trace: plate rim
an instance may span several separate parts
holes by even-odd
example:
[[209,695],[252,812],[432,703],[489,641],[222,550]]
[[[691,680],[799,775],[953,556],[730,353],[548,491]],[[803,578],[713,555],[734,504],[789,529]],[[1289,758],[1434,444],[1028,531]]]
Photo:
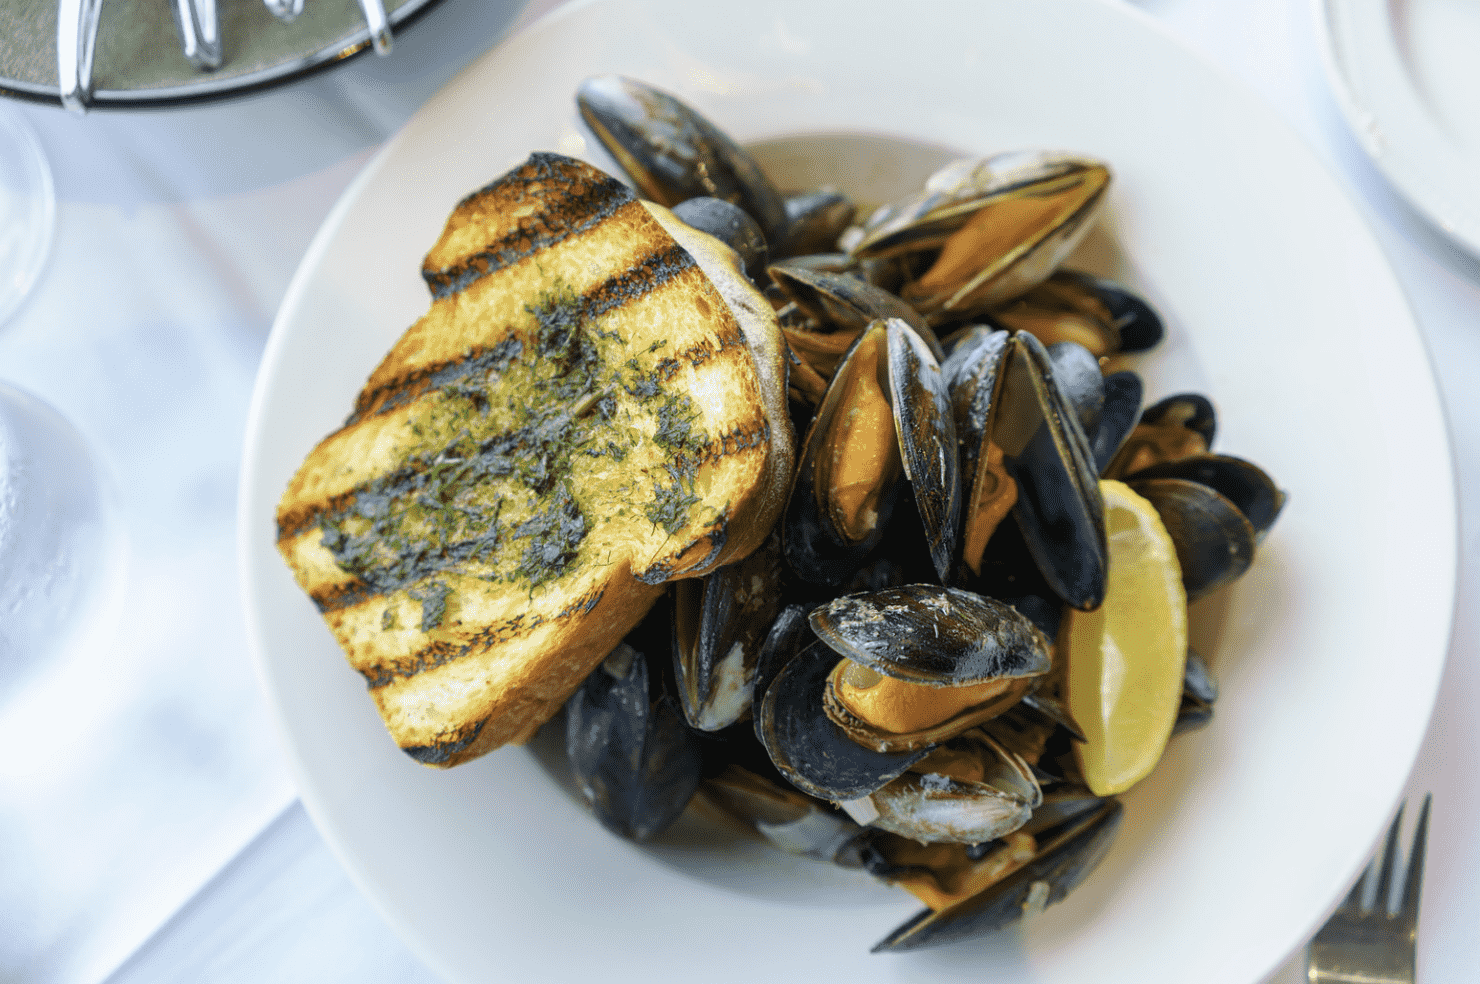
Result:
[[[254,391],[249,418],[248,443],[243,455],[239,524],[244,598],[250,613],[254,613],[249,552],[254,547],[249,538],[253,517],[248,516],[251,463],[248,459],[254,440],[258,439],[259,401],[268,398],[263,386],[270,354],[282,346],[279,335],[285,332],[290,303],[300,298],[309,281],[308,268],[319,263],[330,238],[374,174],[378,172],[415,122],[414,116],[412,122],[371,160],[345,191],[318,232],[294,276],[274,324]],[[1447,550],[1447,588],[1442,606],[1450,615],[1443,630],[1445,644],[1433,671],[1433,685],[1426,704],[1425,722],[1431,716],[1452,630],[1458,568],[1458,551],[1454,535],[1458,519],[1452,439],[1438,391],[1432,362],[1395,273],[1378,250],[1384,269],[1397,289],[1397,300],[1408,314],[1408,322],[1421,348],[1427,371],[1427,392],[1437,410],[1444,451],[1441,464],[1448,477],[1443,494],[1447,507],[1439,523],[1449,531],[1444,544]],[[391,904],[382,896],[382,887],[375,882],[333,833],[333,823],[313,796],[306,793],[303,798],[310,815],[328,843],[357,885],[387,922],[406,936]],[[1240,92],[1241,98],[1248,95],[1247,87],[1187,46],[1161,23],[1140,10],[1123,7],[1105,0],[1081,0],[1086,3],[1112,10],[1118,15],[1127,16],[1153,28],[1164,39]],[[553,11],[526,29],[528,33],[541,29],[552,20],[558,21],[588,8],[620,4],[623,0],[578,0]],[[265,688],[268,684],[256,624],[250,615],[252,651]],[[494,56],[507,45],[516,43],[525,31],[503,43],[468,67],[447,85],[453,87],[483,60]],[[282,731],[297,780],[307,779],[297,753],[286,740],[289,731]],[[1424,729],[1420,726],[1407,756],[1408,770],[1416,757]],[[442,967],[437,955],[422,952],[415,941],[408,942],[430,966]],[[1298,927],[1302,940],[1325,918],[1322,914],[1319,919],[1312,918],[1308,926]],[[279,704],[269,692],[269,700],[280,725],[285,724]],[[1268,116],[1284,131],[1294,133],[1288,124],[1267,112]],[[1355,204],[1338,188],[1342,198],[1355,212]],[[1281,957],[1272,962],[1265,972],[1273,970]],[[1295,134],[1302,150],[1310,153]],[[1364,223],[1363,227],[1370,239],[1371,232]],[[1360,862],[1351,868],[1354,872],[1360,869]],[[1340,897],[1333,895],[1331,905]]]

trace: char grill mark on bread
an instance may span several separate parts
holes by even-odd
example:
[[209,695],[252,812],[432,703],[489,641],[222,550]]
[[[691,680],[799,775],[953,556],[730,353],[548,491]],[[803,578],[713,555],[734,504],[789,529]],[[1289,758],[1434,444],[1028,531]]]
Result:
[[652,606],[667,578],[702,574],[749,551],[766,535],[782,502],[791,461],[776,325],[768,305],[747,285],[738,289],[719,245],[635,199],[624,186],[579,161],[537,154],[527,164],[460,202],[424,266],[436,295],[428,312],[405,332],[369,378],[350,417],[309,455],[278,505],[278,547],[366,685],[395,740],[425,765],[451,766],[511,741],[525,741]]
[[[527,258],[575,234],[594,229],[634,198],[624,184],[598,171],[571,167],[572,160],[558,155],[535,152],[525,166],[460,200],[438,245],[426,256],[422,275],[437,300],[458,293],[477,280]],[[519,209],[532,199],[541,200],[541,211],[533,221],[523,222],[492,241],[479,241],[488,219]]]

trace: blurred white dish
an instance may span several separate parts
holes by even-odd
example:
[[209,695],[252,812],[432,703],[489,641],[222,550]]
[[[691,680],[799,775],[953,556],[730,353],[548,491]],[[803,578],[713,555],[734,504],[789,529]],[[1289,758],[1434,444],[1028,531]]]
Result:
[[[246,610],[265,688],[279,715],[308,810],[355,880],[412,947],[447,979],[719,979],[978,980],[998,975],[1047,982],[1189,980],[1250,984],[1268,973],[1313,930],[1364,861],[1402,787],[1431,709],[1450,631],[1456,528],[1448,447],[1431,373],[1396,282],[1361,219],[1296,137],[1267,108],[1125,6],[1088,0],[938,3],[927,17],[901,18],[898,7],[765,0],[728,13],[675,0],[620,0],[569,7],[477,61],[423,109],[348,190],[315,240],[284,301],[258,377],[244,455],[239,520]],[[793,859],[693,820],[646,849],[612,838],[557,785],[532,751],[509,747],[445,774],[421,767],[395,749],[355,673],[275,552],[275,502],[306,452],[342,420],[369,371],[428,304],[419,264],[457,200],[538,150],[588,153],[572,96],[581,78],[618,71],[677,92],[795,181],[831,178],[866,199],[899,191],[937,151],[876,160],[914,145],[981,153],[1026,146],[1068,147],[1109,160],[1118,175],[1109,209],[1083,260],[1142,289],[1169,321],[1169,339],[1142,364],[1151,399],[1187,387],[1209,392],[1221,411],[1218,447],[1265,465],[1292,497],[1251,572],[1225,596],[1199,604],[1197,644],[1220,674],[1223,695],[1208,729],[1176,740],[1157,772],[1126,797],[1127,816],[1109,859],[1072,897],[1016,931],[938,951],[874,958],[867,949],[919,908],[909,897],[854,874]],[[826,134],[817,156],[802,152],[805,134]]]
[[1363,149],[1393,185],[1421,214],[1480,259],[1480,246],[1480,96],[1480,5],[1464,0],[1410,0],[1404,3],[1373,3],[1362,0],[1315,0],[1317,24],[1327,76],[1347,123]]

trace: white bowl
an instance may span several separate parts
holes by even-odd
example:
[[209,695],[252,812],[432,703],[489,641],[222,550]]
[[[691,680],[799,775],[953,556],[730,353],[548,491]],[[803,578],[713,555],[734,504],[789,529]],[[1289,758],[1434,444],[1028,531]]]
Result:
[[[367,896],[427,963],[450,980],[619,978],[941,980],[1254,982],[1269,972],[1314,929],[1360,866],[1397,798],[1425,728],[1447,645],[1455,569],[1455,517],[1448,447],[1429,366],[1393,276],[1351,204],[1274,113],[1126,6],[1089,0],[961,0],[909,17],[902,6],[760,0],[721,12],[679,0],[619,0],[567,8],[483,57],[428,104],[354,182],[315,240],[284,301],[258,379],[244,457],[240,533],[246,604],[255,651],[311,816]],[[1142,289],[1168,320],[1168,340],[1140,363],[1152,398],[1186,388],[1207,392],[1220,409],[1219,448],[1265,465],[1291,496],[1248,576],[1199,608],[1197,644],[1221,677],[1222,695],[1210,727],[1175,740],[1156,773],[1126,796],[1126,818],[1108,860],[1073,896],[1024,925],[987,939],[909,955],[869,956],[869,947],[920,908],[910,897],[859,875],[792,858],[693,818],[655,846],[639,847],[607,835],[528,749],[507,748],[446,773],[419,767],[390,742],[361,682],[275,552],[274,504],[306,452],[341,421],[379,357],[428,305],[419,265],[456,200],[541,149],[602,158],[583,134],[572,99],[581,78],[606,71],[636,76],[682,96],[793,180],[831,178],[869,200],[898,192],[923,163],[898,157],[900,147],[986,152],[1023,147],[1071,148],[1106,159],[1117,173],[1108,210],[1082,259]],[[823,153],[797,153],[817,133]]]

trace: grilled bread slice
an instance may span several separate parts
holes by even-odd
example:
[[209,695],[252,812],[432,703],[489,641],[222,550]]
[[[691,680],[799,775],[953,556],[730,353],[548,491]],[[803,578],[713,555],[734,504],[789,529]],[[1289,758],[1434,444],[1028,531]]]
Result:
[[526,741],[650,608],[667,580],[700,575],[744,556],[762,542],[784,504],[793,456],[780,335],[771,307],[742,276],[734,253],[587,164],[555,155],[535,154],[525,164],[459,203],[422,270],[434,296],[429,312],[406,331],[370,377],[346,423],[312,450],[278,504],[279,549],[370,689],[390,733],[407,754],[428,765],[453,766],[511,741]]

